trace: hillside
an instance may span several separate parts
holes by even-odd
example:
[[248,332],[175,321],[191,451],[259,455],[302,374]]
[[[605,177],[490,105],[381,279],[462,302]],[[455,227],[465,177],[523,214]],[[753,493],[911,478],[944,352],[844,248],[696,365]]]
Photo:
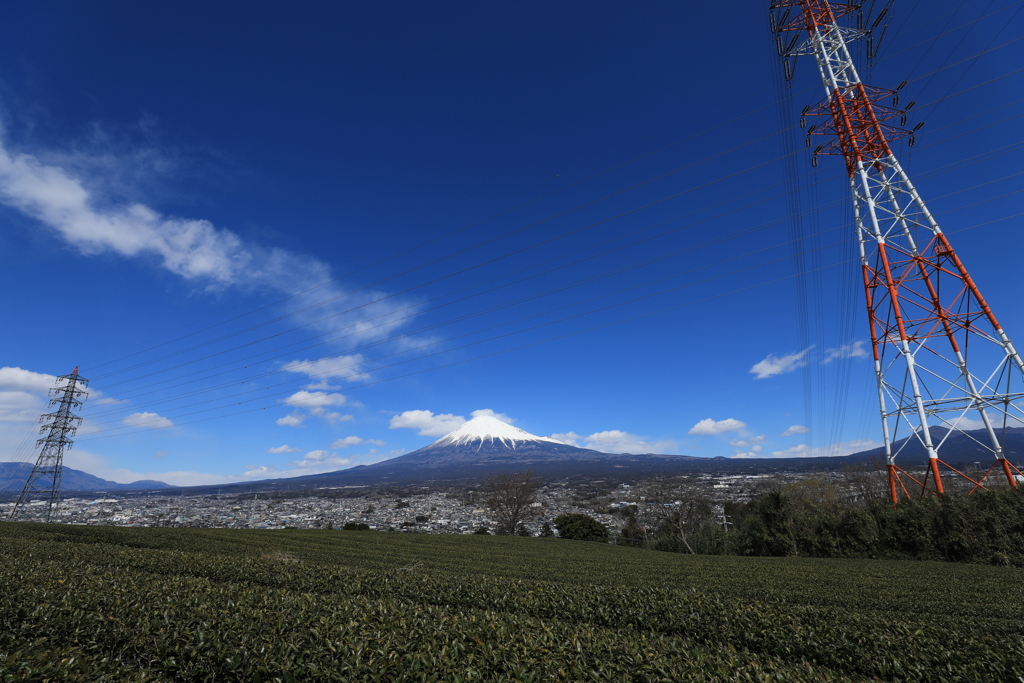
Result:
[[947,680],[1014,680],[1024,656],[1018,625],[1024,620],[1022,570],[936,563],[687,556],[558,539],[323,531],[272,532],[182,529],[132,529],[0,524],[0,653],[0,672],[9,680],[119,680],[574,681],[934,681],[936,670]]
[[[153,480],[141,480],[125,484],[103,479],[82,471],[64,466],[62,470],[62,490],[67,491],[116,491],[170,488],[169,484]],[[0,462],[0,491],[16,495],[21,491],[28,477],[32,470],[33,464],[22,462]]]

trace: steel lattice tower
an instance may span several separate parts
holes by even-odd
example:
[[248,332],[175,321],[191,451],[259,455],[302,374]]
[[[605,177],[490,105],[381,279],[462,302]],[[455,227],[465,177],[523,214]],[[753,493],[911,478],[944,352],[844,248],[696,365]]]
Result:
[[[887,123],[899,117],[905,125],[906,111],[897,108],[899,93],[862,84],[846,42],[866,36],[869,31],[839,25],[838,20],[859,10],[860,3],[831,3],[826,0],[772,0],[771,17],[781,56],[787,60],[786,77],[792,77],[791,57],[814,55],[827,95],[823,103],[805,109],[803,114],[824,116],[824,122],[808,129],[808,135],[828,136],[813,154],[843,155],[850,182],[883,429],[890,493],[894,504],[911,495],[908,484],[921,492],[944,493],[939,464],[972,482],[976,491],[997,465],[1013,488],[1021,472],[1006,459],[1003,446],[1006,427],[1021,425],[1024,381],[1024,362],[891,149],[890,142],[914,134]],[[963,434],[993,455],[994,462],[984,475],[974,480],[941,460],[942,448],[953,434]],[[921,481],[897,465],[897,456],[913,444],[920,444],[928,455],[928,466]],[[891,98],[892,107],[880,103]]]
[[44,436],[38,440],[36,445],[41,447],[41,451],[10,517],[12,522],[34,494],[41,494],[47,498],[46,522],[50,522],[56,513],[60,503],[63,453],[73,447],[72,438],[83,419],[72,412],[80,407],[88,394],[80,387],[86,387],[89,380],[79,377],[77,366],[72,373],[57,378],[56,386],[50,389],[49,408],[57,407],[56,411],[42,414],[39,419],[41,423],[40,432]]

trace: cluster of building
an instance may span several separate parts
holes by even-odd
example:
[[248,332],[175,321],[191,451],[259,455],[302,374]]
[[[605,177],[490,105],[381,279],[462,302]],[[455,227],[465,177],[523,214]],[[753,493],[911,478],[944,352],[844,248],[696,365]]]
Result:
[[[465,496],[437,492],[399,497],[368,495],[355,498],[311,495],[307,497],[269,497],[259,494],[243,496],[131,495],[93,499],[71,496],[62,501],[54,521],[58,523],[139,527],[184,527],[274,529],[341,529],[348,523],[366,524],[370,529],[403,532],[462,534],[495,529],[495,520],[490,510],[471,495]],[[529,509],[523,528],[532,535],[541,535],[545,523],[551,525],[555,517],[566,512],[588,513],[610,527],[617,526],[617,516],[592,510],[572,503],[572,490],[561,489],[559,494],[542,493]],[[19,515],[19,520],[37,519],[45,514],[45,501],[29,503]],[[0,504],[0,519],[7,519],[13,504]]]
[[[428,533],[465,534],[495,530],[495,518],[478,491],[466,490],[455,492],[427,492],[411,495],[391,495],[356,488],[348,490],[328,489],[297,497],[262,493],[238,495],[190,495],[157,492],[114,494],[99,498],[69,494],[61,503],[54,521],[58,523],[136,527],[185,527],[269,529],[341,529],[347,524],[364,524],[373,530]],[[536,536],[544,533],[562,513],[583,513],[595,518],[613,531],[621,528],[632,514],[649,507],[679,504],[672,500],[652,497],[650,486],[623,484],[594,492],[603,482],[597,481],[574,487],[563,483],[541,487],[523,522],[524,532]],[[727,501],[743,502],[757,489],[766,475],[705,476],[696,482],[703,494],[719,506]],[[34,501],[19,513],[18,520],[42,519],[46,510],[46,501]],[[7,519],[14,503],[0,503],[0,519]]]

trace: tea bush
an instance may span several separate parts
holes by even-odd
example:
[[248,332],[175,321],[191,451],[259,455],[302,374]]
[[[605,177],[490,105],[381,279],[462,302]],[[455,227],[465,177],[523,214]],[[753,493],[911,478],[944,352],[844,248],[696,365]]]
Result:
[[822,681],[1018,681],[1024,656],[1024,585],[1021,569],[944,563],[687,556],[543,538],[294,531],[144,529],[0,523],[0,681]]

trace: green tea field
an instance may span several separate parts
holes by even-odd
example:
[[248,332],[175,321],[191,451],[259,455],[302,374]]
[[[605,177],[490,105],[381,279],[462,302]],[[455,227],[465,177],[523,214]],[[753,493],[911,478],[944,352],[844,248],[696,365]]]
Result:
[[0,535],[0,681],[674,681],[1024,681],[1024,571],[1018,568],[906,561],[688,556],[558,539],[404,534],[360,531],[285,531],[103,528],[2,523]]

